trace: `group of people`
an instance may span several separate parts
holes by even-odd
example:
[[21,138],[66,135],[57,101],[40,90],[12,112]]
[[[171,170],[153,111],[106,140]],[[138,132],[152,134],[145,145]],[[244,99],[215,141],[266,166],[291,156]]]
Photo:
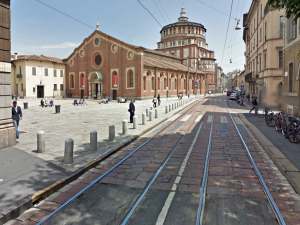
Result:
[[79,106],[80,105],[85,105],[83,104],[88,105],[83,97],[81,100],[80,98],[79,103],[76,98],[73,103],[74,107],[75,105]]
[[154,97],[152,103],[153,101],[153,105],[155,109],[156,108],[158,103],[159,106],[161,102],[160,95],[159,93],[157,97],[155,95]]
[[51,108],[54,104],[54,101],[51,99],[49,103],[48,102],[46,98],[44,102],[43,98],[40,102],[41,106],[44,107],[50,106]]
[[19,97],[21,97],[17,94],[13,95],[15,94],[12,94],[12,100],[17,100],[15,101],[19,100]]

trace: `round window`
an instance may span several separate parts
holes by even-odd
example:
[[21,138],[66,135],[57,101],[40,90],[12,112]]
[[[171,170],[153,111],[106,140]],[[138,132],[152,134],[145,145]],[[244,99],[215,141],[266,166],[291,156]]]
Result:
[[95,58],[95,63],[98,67],[100,65],[102,60],[100,55],[97,55]]
[[95,41],[95,45],[99,45],[100,41],[99,38],[96,38]]

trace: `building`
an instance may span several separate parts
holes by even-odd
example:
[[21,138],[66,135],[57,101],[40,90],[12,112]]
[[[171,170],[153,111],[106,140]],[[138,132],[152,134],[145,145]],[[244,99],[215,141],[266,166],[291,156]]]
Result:
[[240,72],[237,77],[237,87],[239,87],[239,89],[244,90],[246,94],[247,92],[247,86],[245,80],[245,70],[244,70]]
[[[208,45],[206,42],[206,34],[207,30],[202,24],[188,21],[184,6],[181,9],[180,17],[177,22],[164,26],[160,32],[161,36],[161,41],[157,43],[158,48],[157,51],[158,51],[181,58],[184,65],[194,68],[198,65],[198,69],[205,71],[209,77],[207,81],[208,89],[213,92],[215,91],[215,65],[214,52],[208,49]],[[197,59],[201,58],[200,63]]]
[[248,13],[244,14],[243,21],[244,30],[243,39],[246,45],[245,58],[246,56],[246,70],[245,81],[249,84],[247,92],[254,94],[258,97],[258,103],[264,103],[268,105],[276,105],[279,101],[279,92],[281,89],[283,70],[283,33],[284,9],[273,8],[266,6],[267,0],[253,0]]
[[227,88],[233,90],[231,89],[235,90],[238,86],[237,82],[237,78],[240,73],[240,70],[236,69],[231,72],[228,72],[226,78],[227,76]]
[[216,70],[217,68],[216,75],[216,92],[223,92],[224,87],[223,80],[223,69],[219,66],[216,64],[215,63]]
[[1,0],[0,3],[1,20],[0,21],[0,149],[14,145],[16,142],[16,130],[13,124],[11,111],[11,99],[10,95],[11,93],[11,78],[10,71],[11,73],[10,53],[11,49],[10,34],[10,0]]
[[18,94],[20,97],[29,98],[60,97],[64,96],[66,94],[65,89],[65,63],[60,59],[54,57],[50,57],[42,55],[19,55],[15,54],[12,58],[12,72],[11,70],[12,87],[11,94]]
[[[110,94],[113,99],[119,97],[123,97],[139,99],[148,98],[153,98],[154,95],[169,96],[176,96],[180,93],[188,94],[188,90],[192,94],[208,92],[210,88],[214,90],[214,65],[213,52],[209,51],[205,42],[205,28],[200,24],[188,22],[183,8],[177,25],[173,24],[166,26],[161,30],[162,36],[162,41],[167,40],[167,36],[171,36],[178,45],[170,48],[162,42],[158,50],[153,50],[125,43],[100,31],[98,23],[96,30],[80,44],[66,60],[66,83],[67,93],[75,97],[93,98],[95,95],[98,98],[107,98]],[[171,34],[170,30],[172,26],[177,27],[177,37],[182,37],[179,47],[179,40],[175,41],[176,34]],[[201,58],[197,71],[195,62],[200,56]],[[202,39],[202,44],[195,43],[195,37]],[[207,80],[205,88],[205,67],[207,72]],[[197,87],[194,85],[197,81]]]
[[283,49],[284,53],[284,65],[283,88],[282,93],[283,97],[283,101],[282,110],[287,113],[291,115],[296,117],[300,117],[300,58],[296,56],[300,53],[300,18],[297,23],[293,24],[293,16],[289,19],[285,18],[284,47]]

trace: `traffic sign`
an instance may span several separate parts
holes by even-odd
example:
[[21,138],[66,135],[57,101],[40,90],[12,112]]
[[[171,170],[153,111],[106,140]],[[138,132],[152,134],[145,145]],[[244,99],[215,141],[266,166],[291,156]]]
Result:
[[195,85],[198,85],[198,82],[195,82]]
[[241,88],[244,89],[244,85],[241,85]]

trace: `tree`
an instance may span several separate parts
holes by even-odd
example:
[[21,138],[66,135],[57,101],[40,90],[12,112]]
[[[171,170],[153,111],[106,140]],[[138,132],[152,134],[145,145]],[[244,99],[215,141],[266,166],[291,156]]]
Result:
[[286,17],[289,18],[293,15],[295,16],[294,21],[295,23],[300,16],[300,0],[268,0],[267,5],[270,6],[274,6],[278,8],[283,8],[285,9]]
[[[294,19],[293,22],[296,23],[298,18],[300,18],[300,0],[268,0],[267,5],[268,6],[274,6],[280,9],[280,8],[284,8],[285,10],[285,15],[288,19],[289,18],[293,15],[294,15]],[[300,51],[298,54],[298,58],[300,58]]]

